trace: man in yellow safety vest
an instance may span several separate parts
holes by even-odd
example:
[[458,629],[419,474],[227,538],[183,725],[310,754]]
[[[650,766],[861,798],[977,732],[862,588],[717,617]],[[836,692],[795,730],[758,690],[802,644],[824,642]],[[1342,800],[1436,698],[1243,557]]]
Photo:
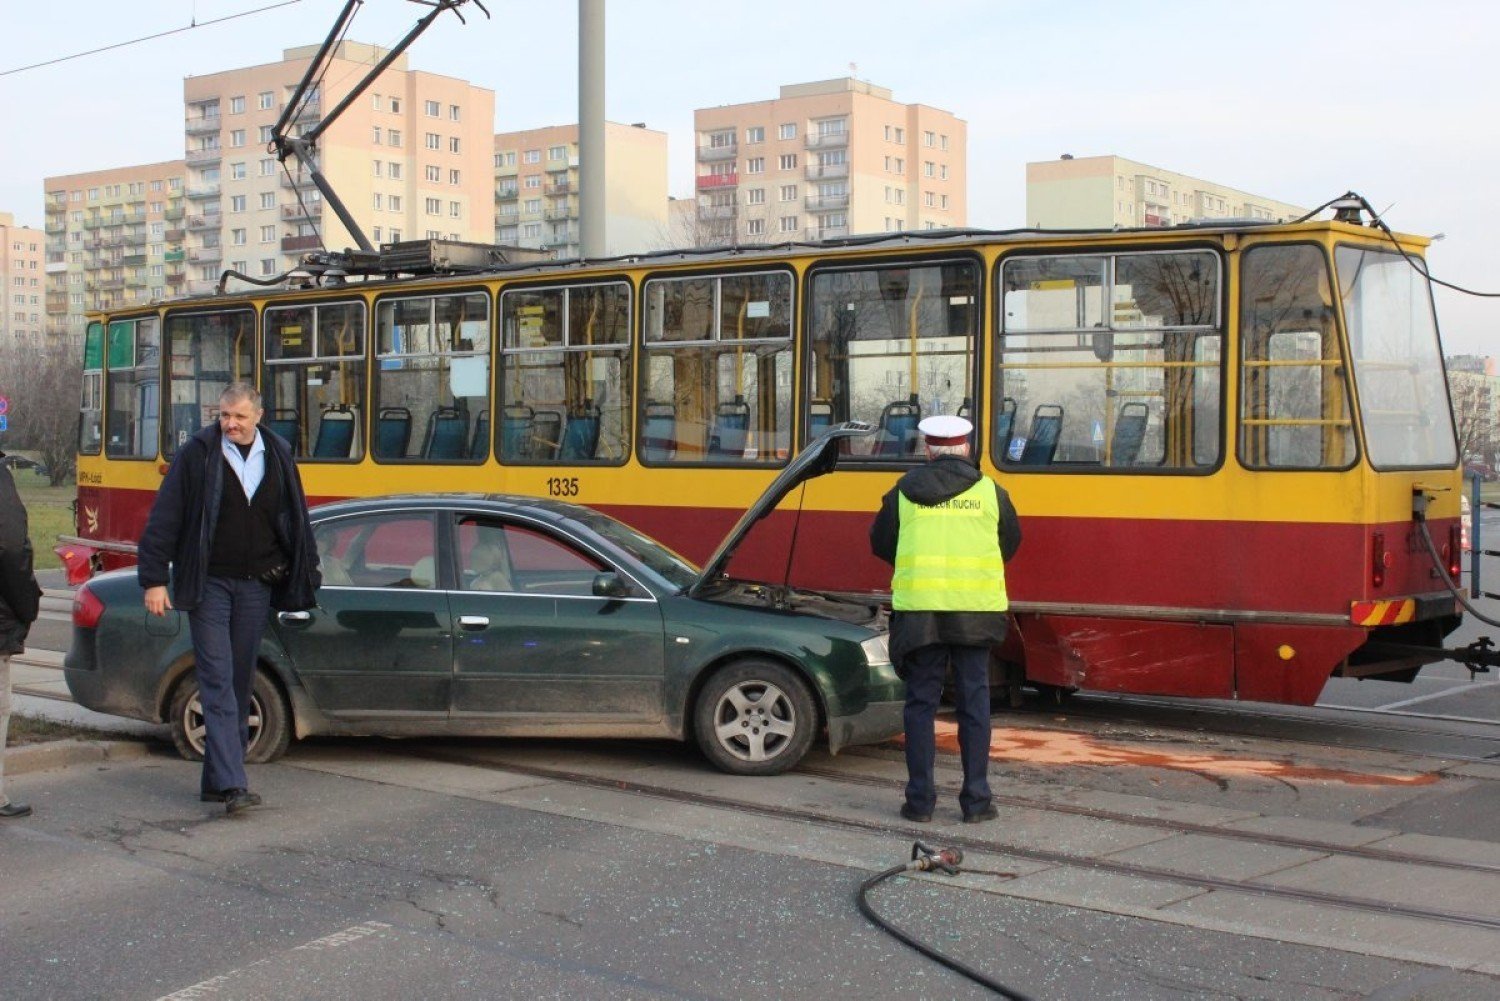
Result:
[[893,565],[890,656],[906,684],[905,749],[909,777],[900,816],[915,822],[930,822],[936,801],[934,720],[948,667],[953,668],[959,743],[964,778],[959,800],[965,822],[980,822],[996,818],[987,776],[990,733],[989,661],[991,649],[1006,638],[1008,602],[1004,567],[1019,547],[1021,535],[1016,513],[1005,489],[981,473],[971,458],[973,425],[961,416],[931,416],[920,423],[929,461],[905,473],[884,499],[870,531],[873,554]]

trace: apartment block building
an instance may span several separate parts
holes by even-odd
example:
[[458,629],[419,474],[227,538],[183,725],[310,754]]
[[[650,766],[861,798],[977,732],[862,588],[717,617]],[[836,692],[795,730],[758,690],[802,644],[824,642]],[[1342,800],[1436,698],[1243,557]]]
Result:
[[82,335],[85,311],[120,308],[182,293],[185,282],[186,201],[184,195],[185,164],[174,160],[44,178],[46,332],[49,336]]
[[10,345],[19,342],[40,345],[45,327],[44,232],[28,226],[17,226],[12,213],[0,212],[0,287],[3,291],[3,310],[0,314],[0,345]]
[[696,110],[696,243],[701,245],[757,243],[840,237],[851,234],[959,227],[967,224],[966,123],[949,112],[925,105],[897,103],[888,89],[849,77],[780,87],[778,99]]
[[[403,53],[328,128],[317,141],[316,164],[372,244],[431,238],[490,243],[495,232],[491,165],[495,93],[459,79],[410,69]],[[285,49],[282,61],[190,78],[184,82],[188,217],[188,292],[210,291],[225,268],[258,278],[278,275],[294,267],[303,253],[322,247],[337,251],[356,243],[294,158],[282,164],[267,148],[273,130],[318,46]],[[387,50],[347,39],[336,46],[321,81],[299,110],[292,125],[304,134],[341,103]]]
[[1284,221],[1303,215],[1308,209],[1117,156],[1074,157],[1067,154],[1056,160],[1027,163],[1026,225],[1041,228],[1127,228],[1164,226],[1215,219],[1241,219]]
[[[578,127],[575,123],[494,135],[494,200],[496,215],[494,242],[504,245],[548,250],[561,259],[580,256]],[[640,124],[605,123],[605,254],[610,256],[657,249],[668,226],[667,205],[667,135]]]

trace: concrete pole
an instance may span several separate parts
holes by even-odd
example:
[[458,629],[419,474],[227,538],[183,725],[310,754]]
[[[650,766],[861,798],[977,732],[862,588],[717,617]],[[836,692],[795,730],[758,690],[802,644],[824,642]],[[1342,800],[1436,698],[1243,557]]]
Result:
[[578,14],[579,32],[579,97],[580,246],[583,258],[605,257],[607,244],[606,231],[605,90],[605,0],[579,0]]

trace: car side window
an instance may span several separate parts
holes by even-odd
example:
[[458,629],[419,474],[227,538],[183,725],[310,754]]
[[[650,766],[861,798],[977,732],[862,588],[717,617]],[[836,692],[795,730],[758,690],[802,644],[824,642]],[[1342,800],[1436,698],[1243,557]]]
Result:
[[473,591],[590,596],[595,575],[611,568],[597,558],[565,540],[537,529],[495,520],[465,518],[458,523],[457,548],[462,589]]
[[425,513],[413,512],[341,519],[320,524],[314,530],[320,556],[324,587],[407,588],[430,589],[438,587],[435,536],[432,519]]

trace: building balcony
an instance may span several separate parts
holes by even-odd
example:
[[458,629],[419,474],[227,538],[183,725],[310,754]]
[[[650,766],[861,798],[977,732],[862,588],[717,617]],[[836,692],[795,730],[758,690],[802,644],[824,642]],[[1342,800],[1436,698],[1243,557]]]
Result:
[[145,265],[147,260],[147,255],[143,254],[127,254],[122,257],[121,263],[127,267],[136,267]]
[[496,202],[509,201],[514,200],[518,198],[518,189],[514,187],[501,187],[496,189],[495,198]]
[[223,259],[222,247],[214,247],[201,247],[193,248],[187,252],[187,260],[192,263],[199,264],[217,263]]
[[738,183],[738,175],[734,173],[727,174],[716,174],[698,175],[696,179],[696,185],[699,190],[705,189],[735,187]]
[[823,211],[847,209],[851,197],[847,194],[841,195],[814,195],[805,197],[805,206],[810,211]]
[[550,208],[544,211],[543,215],[544,219],[551,221],[564,220],[574,218],[579,214],[574,209],[563,207],[565,208]]
[[164,252],[163,261],[167,263],[173,263],[182,262],[185,258],[185,250],[178,249]]
[[574,190],[574,186],[566,179],[551,182],[544,185],[544,193],[548,195],[564,195],[569,193]]
[[214,182],[186,188],[186,197],[191,200],[203,200],[220,197],[221,192],[221,184]]
[[729,205],[727,206],[699,206],[697,212],[699,219],[714,220],[731,219],[735,217],[737,211],[736,206]]
[[220,162],[222,158],[222,152],[218,147],[208,149],[196,149],[186,152],[185,161],[188,166],[199,167]]
[[849,228],[845,226],[826,226],[808,230],[809,237],[816,240],[822,240],[842,238],[849,236]]
[[322,245],[321,238],[316,235],[304,235],[302,236],[288,236],[281,239],[281,250],[285,253],[294,253],[309,250],[319,249]]
[[49,274],[59,274],[66,273],[68,265],[64,261],[49,262],[44,265],[44,273]]
[[208,295],[217,292],[217,281],[214,279],[194,279],[186,283],[186,290],[188,295]]
[[727,145],[711,146],[698,146],[697,151],[697,161],[702,162],[712,162],[735,159],[739,153],[737,143],[731,143]]
[[541,242],[543,247],[550,248],[565,246],[579,242],[577,231],[570,229],[560,229],[542,237]]
[[315,122],[321,118],[321,101],[319,97],[315,97],[305,101],[293,120],[299,122]]
[[548,174],[565,173],[578,167],[578,161],[575,157],[574,159],[559,161],[551,161],[543,168]]
[[175,286],[179,286],[186,280],[185,272],[180,269],[169,271],[165,274],[165,280],[168,285]]
[[311,199],[299,204],[282,205],[281,214],[283,220],[292,221],[298,221],[309,218],[316,218],[321,216],[323,207],[321,200]]
[[68,297],[67,293],[48,293],[46,296],[46,309],[48,313],[66,312],[68,307]]
[[[49,319],[45,326],[46,333],[49,337],[58,338],[68,336],[71,332],[71,327],[68,319]],[[66,312],[65,308],[54,311],[61,313]]]
[[147,220],[146,213],[143,209],[114,218],[112,221],[121,225],[144,225]]
[[216,214],[202,215],[189,216],[186,221],[186,227],[188,231],[198,232],[219,229],[221,222],[221,217],[217,213]]
[[87,250],[94,251],[101,249],[105,242],[100,238],[96,238],[82,242],[82,247]]
[[95,280],[92,284],[93,289],[97,291],[109,291],[120,290],[125,287],[125,281],[123,277],[102,277]]
[[48,261],[58,260],[59,261],[64,260],[68,249],[65,241],[60,239],[47,239],[44,244],[44,250],[47,256]]
[[199,136],[219,133],[221,124],[221,116],[217,115],[191,117],[186,120],[185,127],[186,134],[190,136]]
[[140,230],[128,230],[122,233],[121,239],[123,244],[127,246],[144,246],[148,238],[146,231],[142,229]]
[[168,221],[178,221],[184,218],[185,214],[185,209],[179,204],[171,207],[167,208],[163,214],[164,219]]
[[845,131],[818,134],[810,133],[805,137],[805,148],[810,149],[822,150],[848,147],[849,133]]
[[96,216],[86,217],[79,225],[85,230],[92,229],[96,229],[102,226],[109,225],[109,221],[102,217]]
[[838,164],[834,165],[808,165],[805,169],[805,177],[810,180],[843,178],[848,176],[849,169],[847,164]]
[[300,189],[305,190],[316,188],[310,178],[300,178],[283,172],[279,177],[279,185],[283,188],[290,190]]
[[180,243],[185,237],[186,232],[183,228],[165,230],[163,236],[166,243]]

